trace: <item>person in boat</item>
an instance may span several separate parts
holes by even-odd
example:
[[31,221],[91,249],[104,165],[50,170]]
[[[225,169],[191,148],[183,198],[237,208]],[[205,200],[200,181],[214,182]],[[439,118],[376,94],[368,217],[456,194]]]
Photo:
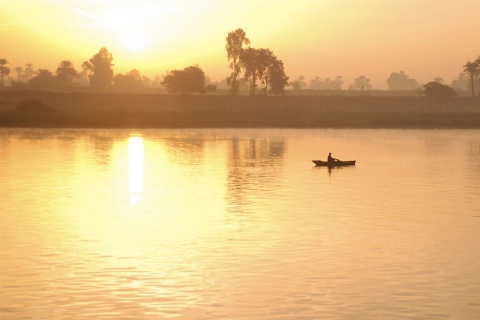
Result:
[[335,158],[331,156],[331,152],[330,152],[327,158],[327,161],[330,163],[337,161],[341,161],[340,160]]

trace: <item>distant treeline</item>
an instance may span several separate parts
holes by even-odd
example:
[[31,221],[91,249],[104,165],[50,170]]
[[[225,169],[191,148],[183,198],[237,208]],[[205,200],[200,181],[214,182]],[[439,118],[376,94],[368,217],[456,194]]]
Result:
[[[102,48],[88,60],[84,61],[81,66],[82,71],[77,71],[71,61],[65,60],[60,62],[55,72],[45,69],[34,69],[32,62],[11,69],[7,59],[0,57],[0,89],[61,91],[70,92],[81,91],[137,93],[202,94],[227,94],[232,95],[247,94],[251,96],[260,95],[308,94],[337,95],[352,95],[344,90],[344,81],[341,75],[331,79],[318,76],[308,81],[302,76],[292,80],[286,75],[283,62],[268,48],[253,48],[243,29],[239,28],[228,33],[226,39],[226,59],[231,72],[221,81],[211,82],[198,65],[187,66],[183,69],[169,71],[164,75],[150,79],[135,69],[123,74],[115,74],[113,68],[113,55],[106,47]],[[457,78],[448,85],[443,78],[437,77],[423,86],[403,71],[392,72],[387,80],[388,91],[398,95],[417,95],[422,94],[447,97],[455,95],[466,95],[468,91],[474,97],[476,89],[480,87],[480,57],[466,63]],[[348,91],[353,91],[355,95],[387,95],[382,91],[373,89],[369,78],[360,74],[348,87]]]

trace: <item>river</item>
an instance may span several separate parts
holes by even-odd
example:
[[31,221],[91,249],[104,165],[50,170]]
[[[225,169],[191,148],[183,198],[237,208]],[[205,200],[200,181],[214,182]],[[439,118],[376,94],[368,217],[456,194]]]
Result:
[[[0,255],[0,319],[399,319],[475,319],[480,313],[480,130],[207,129],[173,130],[0,129]],[[325,159],[330,151],[335,158],[358,161],[355,166],[336,168],[315,167],[311,159]]]

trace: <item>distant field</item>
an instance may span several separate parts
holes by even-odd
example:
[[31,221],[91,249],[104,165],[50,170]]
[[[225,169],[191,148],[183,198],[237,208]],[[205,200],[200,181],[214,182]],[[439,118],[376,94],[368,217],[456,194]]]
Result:
[[[480,98],[459,97],[445,100],[440,100],[423,97],[407,96],[296,96],[270,97],[260,96],[251,98],[247,96],[205,95],[179,96],[152,94],[86,93],[62,93],[35,91],[0,91],[0,127],[78,127],[105,128],[136,128],[245,127],[334,128],[480,128]],[[37,100],[50,107],[49,111],[18,110],[17,105],[31,99]]]

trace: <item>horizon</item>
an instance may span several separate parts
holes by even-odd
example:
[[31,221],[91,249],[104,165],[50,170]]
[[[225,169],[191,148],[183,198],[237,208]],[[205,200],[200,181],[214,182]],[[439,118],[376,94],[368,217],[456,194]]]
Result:
[[290,82],[303,75],[308,82],[317,76],[323,79],[343,76],[345,90],[357,77],[363,75],[371,80],[372,89],[387,90],[386,79],[394,72],[402,71],[422,85],[440,76],[448,85],[458,77],[467,61],[474,60],[480,53],[480,45],[471,42],[480,35],[480,30],[470,28],[480,5],[473,0],[461,0],[454,3],[440,3],[430,0],[418,4],[411,1],[390,3],[374,0],[367,3],[355,0],[334,2],[304,0],[294,3],[268,0],[258,4],[248,1],[239,2],[234,5],[213,0],[201,4],[193,1],[177,3],[170,1],[106,1],[99,3],[90,0],[77,4],[71,0],[44,0],[0,4],[1,14],[0,30],[5,37],[1,58],[8,59],[10,69],[32,63],[35,70],[44,69],[54,71],[62,59],[72,61],[77,71],[81,71],[81,64],[91,58],[103,46],[113,53],[114,73],[123,73],[136,69],[149,78],[161,77],[168,71],[198,64],[212,82],[220,81],[230,75],[224,42],[228,32],[242,27],[254,48],[269,48],[285,65],[285,70]]

